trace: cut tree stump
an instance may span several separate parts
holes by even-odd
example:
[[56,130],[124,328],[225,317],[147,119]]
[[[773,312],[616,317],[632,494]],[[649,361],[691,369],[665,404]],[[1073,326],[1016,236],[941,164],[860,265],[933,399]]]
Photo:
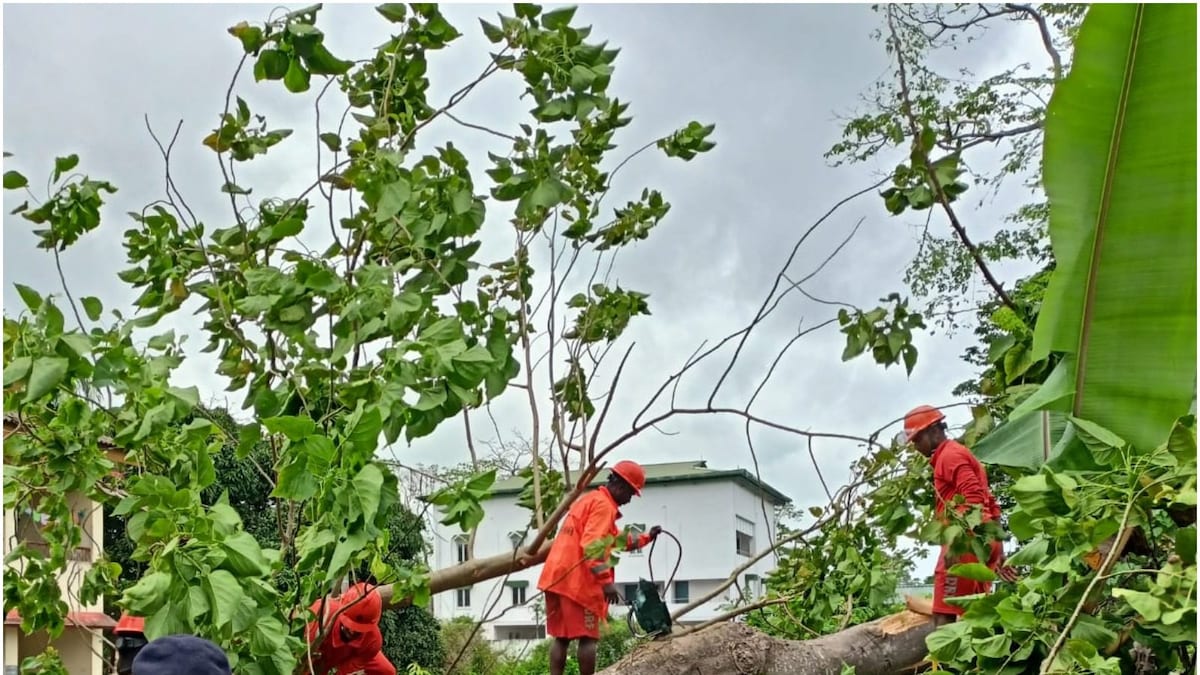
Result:
[[904,611],[829,635],[807,640],[785,640],[774,638],[740,623],[723,623],[689,634],[643,645],[617,663],[602,671],[603,675],[838,675],[844,665],[854,666],[856,675],[889,675],[917,667],[927,656],[925,637],[936,629],[932,617],[908,611]]

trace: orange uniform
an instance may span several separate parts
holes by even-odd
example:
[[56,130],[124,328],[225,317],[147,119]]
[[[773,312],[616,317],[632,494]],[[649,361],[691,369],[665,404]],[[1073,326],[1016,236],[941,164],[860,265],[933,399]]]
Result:
[[[322,620],[310,622],[306,631],[306,639],[311,645],[319,633],[319,625],[328,622],[330,617],[337,616],[313,657],[313,675],[348,675],[361,672],[367,675],[396,675],[396,669],[382,653],[383,640],[378,625],[382,610],[382,600],[378,592],[367,588],[366,584],[356,584],[346,591],[340,598],[314,602],[310,610]],[[347,641],[343,635],[343,627],[351,632],[351,638]],[[338,616],[338,611],[344,607],[349,607]],[[324,603],[324,617],[320,615]]]
[[[548,555],[538,582],[538,587],[545,595],[548,633],[553,637],[570,639],[599,637],[599,625],[607,620],[608,606],[604,596],[603,587],[614,580],[614,573],[609,566],[598,572],[592,568],[607,563],[612,547],[605,549],[600,560],[587,560],[585,552],[589,545],[606,537],[616,537],[619,533],[616,523],[621,515],[616,502],[604,486],[578,499],[570,509]],[[635,539],[631,535],[626,542],[626,551],[644,547],[652,539],[644,532]]]
[[[999,520],[1001,513],[1000,508],[990,489],[986,473],[983,467],[966,446],[949,439],[939,445],[932,455],[935,491],[937,496],[936,512],[939,516],[956,495],[963,495],[964,503],[957,509],[963,513],[973,505],[981,505],[984,521]],[[990,592],[991,582],[979,582],[947,574],[947,569],[957,563],[979,562],[977,558],[969,553],[958,557],[953,562],[947,561],[948,547],[943,546],[935,569],[933,611],[940,614],[961,615],[965,609],[945,603],[945,597],[959,597]],[[995,571],[1000,565],[1003,551],[1001,542],[994,541],[987,566]]]

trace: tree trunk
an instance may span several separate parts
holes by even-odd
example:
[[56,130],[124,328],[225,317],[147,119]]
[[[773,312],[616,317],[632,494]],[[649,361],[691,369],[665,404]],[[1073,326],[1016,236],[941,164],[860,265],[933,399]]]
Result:
[[[517,555],[509,553],[473,560],[444,569],[433,571],[430,576],[430,591],[434,594],[467,586],[542,564],[548,555],[552,542],[544,541],[536,555],[531,556],[522,551]],[[393,585],[385,585],[378,588],[386,607],[391,606],[399,607],[411,604],[411,596],[394,597],[395,592]]]
[[603,671],[601,675],[802,675],[838,675],[844,665],[854,666],[856,675],[889,675],[918,666],[927,656],[925,638],[935,627],[931,617],[908,611],[904,611],[824,637],[801,641],[776,639],[740,623],[721,623],[688,635],[649,643]]
[[[928,656],[924,638],[935,629],[931,616],[910,611],[898,613],[830,635],[802,641],[776,639],[740,623],[722,623],[694,632],[644,645],[616,664],[604,670],[602,675],[814,675],[838,674],[844,665],[854,666],[856,675],[889,675],[919,665]],[[437,593],[462,587],[542,564],[550,551],[551,541],[546,541],[535,556],[507,553],[475,560],[433,572],[430,578],[431,593]],[[378,588],[386,606],[406,606],[412,601],[410,596],[395,597],[395,587],[387,585]]]

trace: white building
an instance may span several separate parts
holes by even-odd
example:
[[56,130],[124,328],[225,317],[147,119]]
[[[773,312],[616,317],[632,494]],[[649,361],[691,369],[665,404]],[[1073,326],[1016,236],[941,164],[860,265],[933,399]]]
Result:
[[[676,544],[666,536],[659,538],[651,560],[649,547],[640,552],[622,554],[615,572],[617,585],[629,599],[639,578],[650,578],[648,563],[653,562],[653,577],[672,612],[711,591],[735,569],[766,549],[777,530],[773,508],[791,500],[744,469],[710,470],[704,461],[644,465],[648,481],[641,496],[622,508],[618,527],[632,526],[640,529],[660,525],[679,539],[684,552],[680,561]],[[433,597],[430,610],[439,619],[491,617],[481,632],[490,640],[527,645],[529,640],[545,639],[543,603],[534,599],[540,566]],[[514,542],[531,539],[530,512],[515,503],[524,483],[518,478],[498,481],[485,505],[486,515],[476,534],[474,556],[480,558],[513,551]],[[435,523],[432,529],[432,568],[442,569],[467,560],[467,537],[461,530]],[[738,589],[731,587],[682,618],[682,624],[699,623],[723,613],[721,607],[740,597]],[[737,585],[755,596],[762,592],[762,580],[775,566],[774,555],[768,555],[748,569]],[[609,620],[625,621],[629,609],[613,606]],[[671,588],[662,588],[678,560],[679,568]],[[595,487],[603,484],[609,475],[606,469],[594,480]]]

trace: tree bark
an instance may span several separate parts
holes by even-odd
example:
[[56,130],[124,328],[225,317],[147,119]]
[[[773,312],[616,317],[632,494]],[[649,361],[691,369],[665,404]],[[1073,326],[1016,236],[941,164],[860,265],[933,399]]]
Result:
[[904,611],[833,634],[803,641],[776,639],[740,623],[723,623],[677,638],[652,642],[639,648],[619,662],[602,671],[601,675],[785,675],[837,675],[844,665],[854,666],[856,675],[888,675],[918,666],[927,656],[925,637],[936,629],[931,617],[908,611]]
[[[528,556],[523,550],[516,553],[505,553],[485,558],[477,559],[432,572],[430,576],[430,591],[434,594],[467,586],[542,564],[549,553],[552,541],[544,541],[536,555]],[[397,607],[406,606],[411,603],[411,596],[405,595],[395,597],[394,585],[383,585],[378,588],[385,607]]]

